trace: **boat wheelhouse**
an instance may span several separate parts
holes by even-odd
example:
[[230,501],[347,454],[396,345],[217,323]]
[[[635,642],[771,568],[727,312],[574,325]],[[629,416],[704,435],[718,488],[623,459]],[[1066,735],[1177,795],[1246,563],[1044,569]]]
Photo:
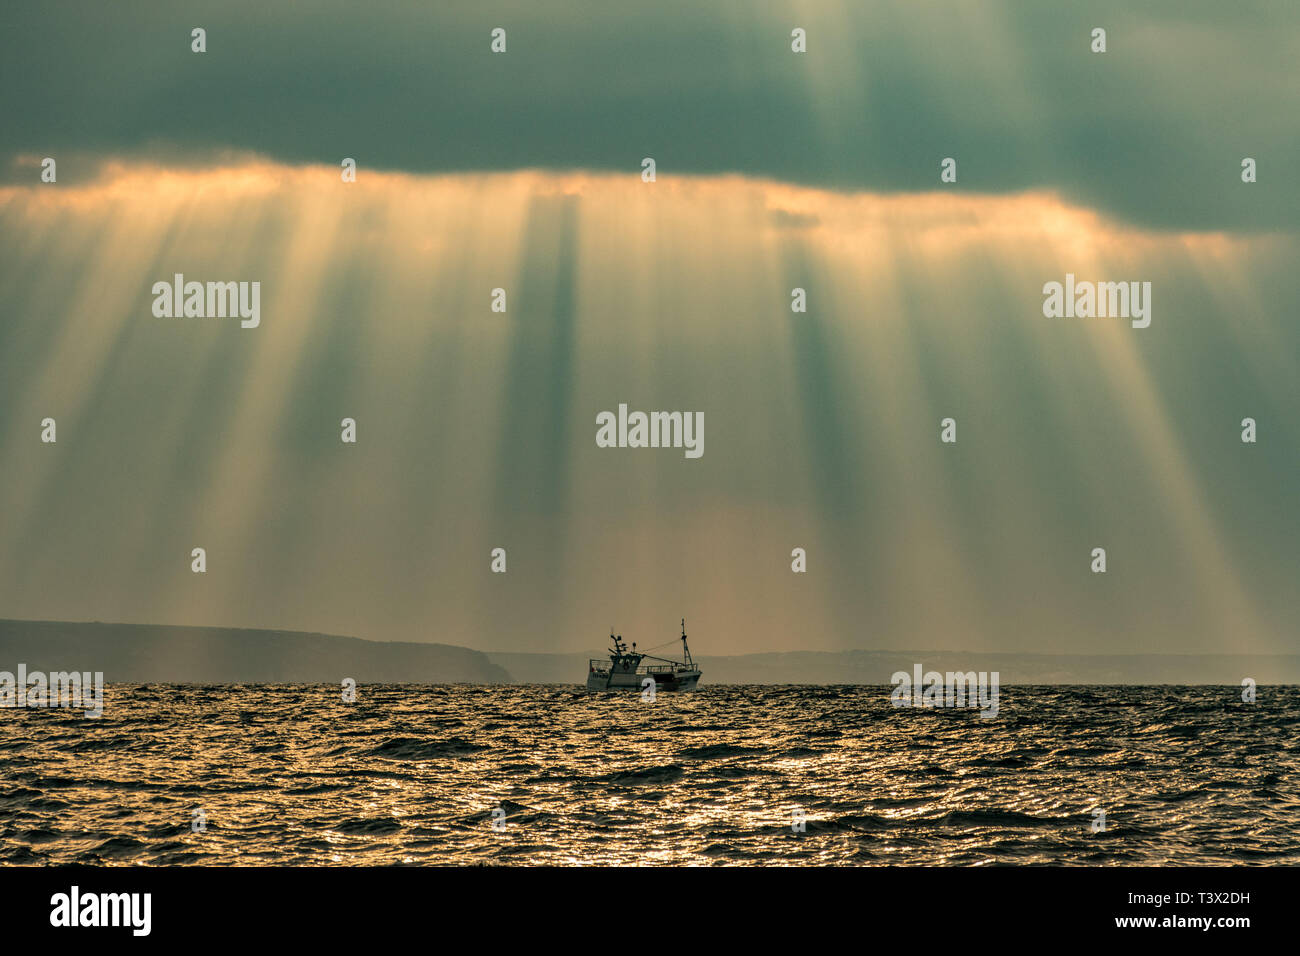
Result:
[[[587,682],[587,692],[614,690],[640,691],[651,686],[647,681],[652,681],[656,691],[687,691],[696,689],[702,671],[691,659],[683,618],[681,640],[684,660],[678,661],[637,651],[635,641],[629,650],[620,635],[611,634],[612,647],[608,659],[590,659]],[[647,660],[657,662],[653,664],[642,664]]]

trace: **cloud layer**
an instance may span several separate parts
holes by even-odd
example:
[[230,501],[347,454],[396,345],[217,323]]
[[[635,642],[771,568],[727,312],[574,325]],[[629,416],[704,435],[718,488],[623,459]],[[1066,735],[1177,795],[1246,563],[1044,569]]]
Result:
[[[1289,166],[1300,152],[1300,89],[1293,66],[1300,58],[1300,6],[1268,1],[1226,4],[1208,0],[1150,5],[1104,0],[1083,5],[911,0],[877,3],[657,3],[638,6],[516,2],[453,4],[321,2],[307,6],[233,0],[180,6],[160,1],[129,4],[31,4],[8,11],[0,40],[0,112],[6,117],[3,172],[11,181],[30,181],[31,171],[13,164],[19,154],[60,157],[66,182],[83,177],[105,156],[131,153],[175,163],[207,163],[227,151],[247,151],[293,163],[332,163],[353,156],[366,168],[420,172],[545,168],[636,172],[643,157],[654,156],[663,175],[735,173],[845,191],[914,192],[935,188],[942,157],[959,160],[959,190],[1002,193],[1052,189],[1071,202],[1148,228],[1293,232],[1300,223],[1300,187]],[[1246,188],[1238,177],[1245,156],[1259,161],[1259,183]],[[1108,30],[1108,53],[1089,52],[1091,29]],[[489,31],[507,29],[507,53],[489,53]],[[190,30],[207,29],[208,52],[190,52]],[[790,52],[790,31],[807,30],[808,53]]]

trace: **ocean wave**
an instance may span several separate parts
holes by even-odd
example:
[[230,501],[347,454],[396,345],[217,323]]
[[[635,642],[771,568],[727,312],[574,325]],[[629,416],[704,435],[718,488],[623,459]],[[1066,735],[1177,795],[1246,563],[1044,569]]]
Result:
[[[0,861],[6,865],[159,863],[168,865],[481,863],[954,864],[1026,863],[1120,865],[1245,862],[1299,864],[1300,688],[1272,688],[1252,706],[1233,687],[1003,688],[999,717],[892,708],[888,688],[716,687],[646,705],[633,696],[595,699],[556,687],[368,685],[358,705],[346,706],[320,688],[291,685],[212,687],[115,685],[103,719],[6,712],[0,723]],[[1097,809],[1106,810],[1106,829],[1093,832]]]

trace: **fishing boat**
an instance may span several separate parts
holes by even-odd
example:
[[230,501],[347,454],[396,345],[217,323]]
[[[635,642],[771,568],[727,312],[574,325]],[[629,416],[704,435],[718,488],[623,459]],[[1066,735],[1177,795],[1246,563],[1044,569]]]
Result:
[[[683,660],[679,661],[638,652],[635,641],[629,649],[620,635],[610,635],[612,645],[608,659],[590,659],[587,682],[587,692],[614,690],[642,691],[654,687],[655,691],[688,691],[696,689],[701,673],[699,666],[691,659],[683,618],[681,637]],[[659,663],[642,665],[642,661],[654,661]]]

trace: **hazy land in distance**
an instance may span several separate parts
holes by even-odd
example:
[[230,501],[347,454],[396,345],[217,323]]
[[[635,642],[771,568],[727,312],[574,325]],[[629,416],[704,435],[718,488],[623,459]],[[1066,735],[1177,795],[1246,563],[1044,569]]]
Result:
[[[30,671],[102,671],[108,683],[336,683],[349,676],[360,683],[585,683],[588,658],[605,658],[606,651],[555,653],[494,653],[441,643],[374,641],[352,637],[282,630],[107,623],[0,620],[0,671],[15,672],[20,662]],[[851,651],[812,651],[695,657],[703,670],[704,684],[844,684],[887,685],[895,671],[911,672],[918,662],[926,671],[998,671],[1001,684],[1194,684],[1239,685],[1246,676],[1264,684],[1300,684],[1300,655],[1196,654],[1045,654],[936,651]]]
[[26,663],[28,671],[100,671],[108,683],[338,683],[349,676],[360,683],[418,682],[423,683],[507,683],[512,677],[478,651],[441,643],[377,642],[336,635],[277,630],[100,623],[0,620],[0,671],[15,672],[18,663]]

